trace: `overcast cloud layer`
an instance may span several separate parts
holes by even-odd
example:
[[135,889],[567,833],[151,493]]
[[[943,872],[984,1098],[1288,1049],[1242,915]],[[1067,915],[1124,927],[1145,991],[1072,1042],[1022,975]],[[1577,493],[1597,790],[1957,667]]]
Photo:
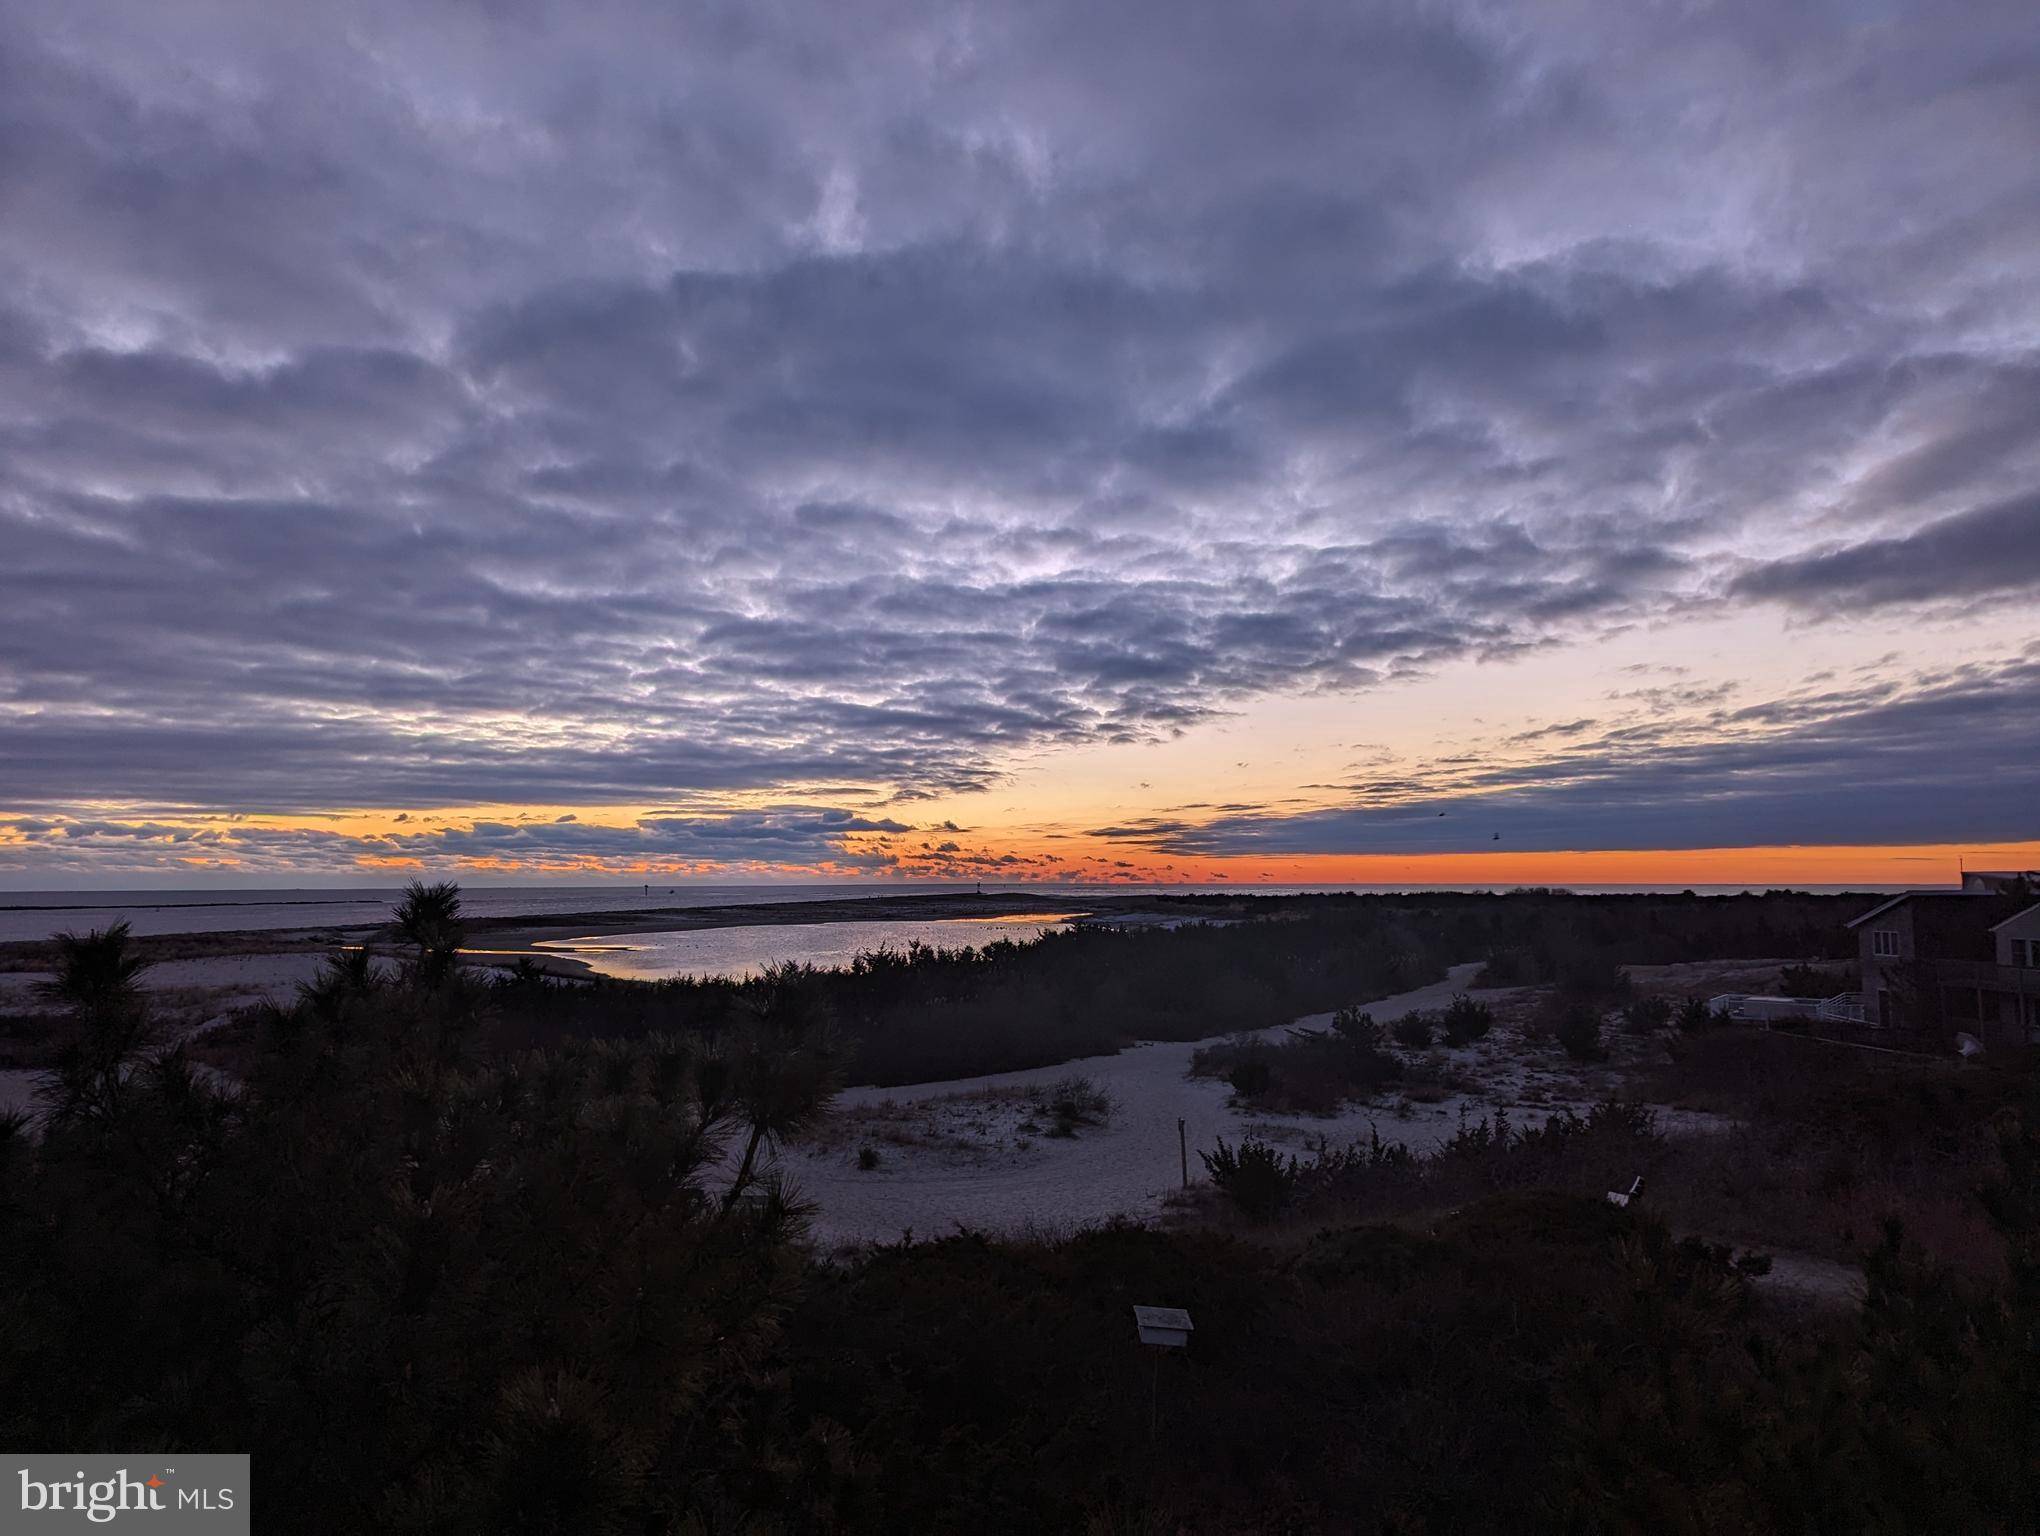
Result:
[[[358,806],[655,804],[761,791],[784,805],[739,824],[679,811],[657,836],[767,859],[790,839],[840,851],[847,813],[988,785],[1014,750],[1167,734],[1271,690],[1350,689],[1454,659],[1585,640],[1637,619],[1782,606],[1814,623],[1982,606],[2002,614],[2004,663],[1995,678],[1893,677],[1780,731],[1553,748],[1550,768],[1500,801],[1551,847],[1624,847],[2033,837],[2040,710],[2030,653],[2040,581],[2040,14],[2028,0],[1963,4],[865,5],[0,3],[0,810],[45,829],[97,802],[267,814]],[[1171,851],[1366,851],[1412,845],[1365,801],[1295,821],[1244,817],[1164,838]],[[1922,734],[2002,687],[2024,707],[1990,714],[1989,782]],[[1906,826],[1854,809],[1818,758],[1842,748],[1854,783],[1906,776]],[[1722,774],[1771,798],[1695,798]],[[569,849],[598,828],[518,831]]]

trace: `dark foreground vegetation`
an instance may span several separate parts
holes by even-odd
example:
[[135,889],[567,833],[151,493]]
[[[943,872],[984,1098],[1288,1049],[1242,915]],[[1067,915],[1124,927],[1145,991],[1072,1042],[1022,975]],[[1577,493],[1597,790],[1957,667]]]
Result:
[[1863,909],[1863,899],[1779,892],[1760,896],[1581,896],[1533,890],[1500,896],[1436,893],[1384,896],[1177,898],[1153,903],[1184,921],[1181,927],[1084,925],[1029,944],[996,943],[977,950],[910,949],[866,954],[845,971],[783,969],[755,982],[690,977],[657,983],[607,981],[564,988],[531,971],[496,995],[492,1038],[506,1046],[545,1044],[566,1036],[605,1037],[712,1029],[752,1004],[759,992],[802,987],[839,1027],[848,1081],[891,1085],[1031,1067],[1112,1051],[1136,1039],[1190,1040],[1267,1027],[1438,981],[1455,962],[1484,961],[1489,984],[1557,983],[1596,998],[1621,985],[1621,966],[1740,956],[1816,959],[1850,953],[1841,923]]
[[1294,1028],[1278,1041],[1245,1034],[1198,1048],[1192,1059],[1191,1075],[1221,1078],[1232,1087],[1236,1104],[1258,1110],[1329,1115],[1353,1100],[1367,1100],[1393,1084],[1412,1097],[1439,1099],[1457,1082],[1455,1074],[1426,1062],[1408,1063],[1384,1048],[1388,1039],[1411,1051],[1424,1051],[1434,1043],[1456,1048],[1486,1037],[1494,1025],[1489,1006],[1459,994],[1439,1010],[1411,1010],[1386,1030],[1365,1011],[1351,1006],[1336,1011],[1327,1029]]
[[[1953,1270],[1883,1225],[1861,1234],[1868,1299],[1832,1310],[1768,1300],[1747,1257],[1720,1243],[1678,1238],[1650,1204],[1616,1210],[1597,1191],[1664,1145],[1650,1116],[1615,1104],[1534,1133],[1473,1121],[1445,1156],[1420,1162],[1379,1146],[1313,1155],[1270,1212],[1177,1232],[1116,1227],[1040,1244],[962,1235],[821,1265],[802,1247],[798,1195],[757,1174],[758,1151],[807,1122],[836,1080],[840,1021],[803,977],[767,979],[701,1027],[522,1050],[505,1044],[505,991],[466,978],[451,962],[457,910],[414,903],[399,972],[340,962],[295,1005],[252,1022],[241,1084],[214,1083],[180,1052],[147,1055],[148,1019],[118,934],[81,942],[66,958],[58,999],[70,1027],[40,1138],[11,1124],[0,1151],[0,1431],[17,1445],[252,1452],[258,1529],[296,1532],[1173,1531],[2017,1531],[2040,1501],[2040,1123],[2024,1073],[1986,1069],[1920,1096],[1852,1065],[1825,1073],[1799,1098],[1711,1052],[1729,1033],[1699,1036],[1671,1067],[1676,1095],[1741,1104],[1772,1090],[1787,1111],[1958,1162],[1992,1262]],[[1187,1353],[1155,1359],[1133,1342],[1133,1304],[1181,1305],[1197,1322]]]

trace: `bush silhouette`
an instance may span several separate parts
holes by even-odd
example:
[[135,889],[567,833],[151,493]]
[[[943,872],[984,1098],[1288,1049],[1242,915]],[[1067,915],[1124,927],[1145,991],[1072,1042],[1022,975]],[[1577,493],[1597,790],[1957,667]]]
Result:
[[1671,1000],[1661,995],[1651,995],[1634,999],[1623,1009],[1623,1026],[1626,1032],[1634,1034],[1649,1034],[1661,1029],[1672,1021],[1673,1011]]
[[1454,996],[1441,1016],[1442,1033],[1446,1044],[1456,1048],[1486,1036],[1492,1030],[1493,1014],[1488,1004],[1474,1001],[1462,993]]
[[1221,1136],[1214,1151],[1198,1154],[1215,1186],[1249,1218],[1258,1221],[1269,1221],[1289,1204],[1299,1180],[1299,1163],[1293,1155],[1286,1158],[1270,1145],[1252,1138],[1243,1139],[1236,1151]]
[[1554,1028],[1555,1038],[1571,1059],[1582,1063],[1603,1059],[1607,1053],[1602,1041],[1601,1024],[1596,1012],[1583,1002],[1565,1009]]

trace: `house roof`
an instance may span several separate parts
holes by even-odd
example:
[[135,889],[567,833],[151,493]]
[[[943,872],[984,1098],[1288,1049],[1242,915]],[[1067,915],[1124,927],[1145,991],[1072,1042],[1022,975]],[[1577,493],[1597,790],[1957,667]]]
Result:
[[1993,932],[2040,911],[2040,901],[2021,909],[1992,927]]
[[1852,929],[1906,902],[1923,899],[1958,901],[1990,900],[1996,893],[1985,891],[1967,891],[1939,888],[1910,890],[1897,895],[1846,923],[1844,927]]

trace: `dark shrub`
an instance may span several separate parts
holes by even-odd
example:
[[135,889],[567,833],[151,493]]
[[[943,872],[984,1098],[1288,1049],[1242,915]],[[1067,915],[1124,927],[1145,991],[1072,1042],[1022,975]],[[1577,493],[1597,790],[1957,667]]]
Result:
[[1477,984],[1483,987],[1504,987],[1530,984],[1545,978],[1529,949],[1513,947],[1490,950],[1477,977]]
[[857,1155],[857,1165],[861,1171],[870,1171],[876,1169],[880,1163],[880,1155],[876,1148],[867,1144],[859,1148]]
[[1731,1022],[1726,1014],[1713,1012],[1705,999],[1689,998],[1680,1005],[1676,1018],[1680,1031],[1689,1034],[1695,1034],[1723,1026]]
[[1556,1041],[1574,1061],[1585,1062],[1603,1059],[1607,1054],[1602,1041],[1600,1019],[1592,1008],[1584,1004],[1574,1004],[1561,1015],[1554,1030]]
[[1367,1015],[1344,1009],[1330,1031],[1291,1030],[1283,1041],[1272,1045],[1256,1038],[1237,1038],[1199,1048],[1193,1055],[1190,1074],[1227,1080],[1238,1097],[1258,1108],[1315,1114],[1334,1114],[1347,1099],[1372,1095],[1403,1076],[1403,1062],[1378,1046],[1383,1032]]
[[1631,985],[1627,972],[1607,952],[1580,949],[1561,952],[1555,957],[1553,975],[1560,989],[1570,994],[1596,1000],[1619,1000],[1629,996]]
[[1431,1016],[1419,1010],[1408,1014],[1396,1021],[1392,1028],[1393,1036],[1397,1043],[1412,1049],[1425,1049],[1430,1046],[1432,1037]]
[[1054,1136],[1076,1136],[1078,1126],[1101,1126],[1112,1118],[1112,1096],[1090,1079],[1072,1073],[1067,1077],[1060,1077],[1040,1094],[1040,1103],[1049,1116],[1049,1135]]
[[1370,1014],[1351,1006],[1338,1010],[1333,1019],[1333,1029],[1337,1035],[1357,1048],[1369,1050],[1378,1048],[1382,1042],[1382,1030]]
[[1079,1127],[1102,1125],[1108,1121],[1114,1107],[1113,1100],[1090,1078],[1074,1074],[1058,1080],[1046,1090],[1046,1110],[1052,1121],[1048,1135],[1065,1138],[1073,1136]]
[[1658,994],[1635,999],[1623,1009],[1623,1026],[1626,1032],[1633,1034],[1649,1034],[1663,1028],[1671,1022],[1673,1010],[1671,1000]]
[[1462,993],[1455,996],[1443,1012],[1441,1022],[1445,1043],[1450,1046],[1459,1047],[1486,1036],[1493,1026],[1493,1011],[1484,1003],[1474,1001]]
[[1452,1179],[1478,1173],[1478,1184],[1491,1186],[1607,1188],[1642,1171],[1664,1144],[1651,1107],[1609,1099],[1594,1105],[1584,1116],[1563,1108],[1536,1125],[1519,1125],[1502,1109],[1476,1120],[1462,1117],[1457,1133],[1422,1165],[1425,1172],[1450,1186]]
[[1267,1049],[1255,1047],[1241,1056],[1226,1074],[1226,1079],[1234,1092],[1243,1098],[1253,1098],[1265,1093],[1271,1084],[1273,1072]]
[[1286,1158],[1272,1146],[1251,1138],[1243,1139],[1236,1152],[1220,1137],[1215,1152],[1199,1154],[1214,1184],[1251,1220],[1269,1221],[1289,1204],[1301,1176],[1298,1161],[1293,1155]]
[[1802,963],[1785,967],[1779,972],[1778,989],[1781,996],[1799,999],[1822,999],[1830,997],[1842,989],[1835,977],[1827,971],[1809,964]]

